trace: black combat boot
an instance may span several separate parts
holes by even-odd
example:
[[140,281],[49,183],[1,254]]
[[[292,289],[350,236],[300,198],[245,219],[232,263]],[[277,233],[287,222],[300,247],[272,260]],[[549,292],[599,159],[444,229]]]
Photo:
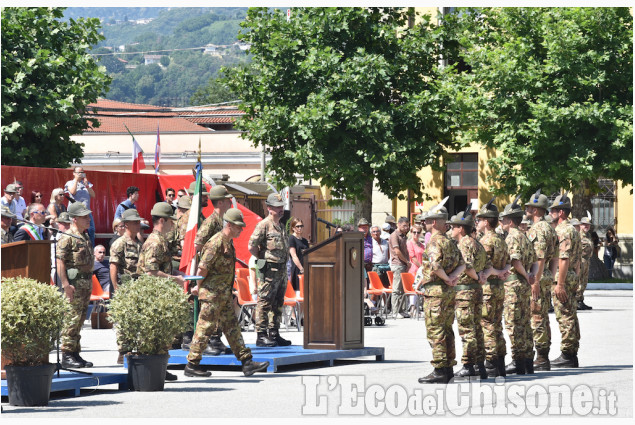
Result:
[[179,378],[175,375],[171,373],[166,370],[165,379],[165,381],[177,381],[178,379]]
[[218,350],[222,354],[233,354],[231,349],[226,346],[225,345],[221,340],[219,336],[218,336],[212,335],[214,336],[211,336],[209,341],[208,346],[212,347]]
[[525,363],[524,358],[520,357],[511,360],[513,361],[505,367],[505,370],[506,374],[513,374],[524,375],[526,372],[525,367]]
[[535,372],[534,373],[533,359],[531,358],[524,358],[525,368],[526,374],[534,374]]
[[188,331],[183,334],[181,345],[181,349],[186,350],[190,350],[190,345],[192,341],[193,337],[193,331]]
[[63,352],[62,355],[62,361],[61,363],[62,367],[67,368],[81,368],[83,367],[83,363],[81,361],[77,360],[74,354],[76,353],[68,352]]
[[209,371],[204,370],[200,365],[201,364],[197,364],[190,362],[188,362],[184,370],[184,375],[190,377],[208,377],[212,375],[213,374]]
[[462,378],[466,378],[472,376],[477,376],[477,374],[475,370],[474,369],[474,365],[470,363],[466,363],[468,364],[463,364],[463,366],[458,372],[454,373],[454,377]]
[[503,355],[504,356],[499,356],[497,359],[498,376],[505,377],[506,377],[505,362],[505,356]]
[[484,362],[478,362],[477,365],[478,370],[478,374],[481,380],[487,379],[488,377],[488,373],[486,368]]
[[449,382],[446,368],[435,368],[430,374],[424,377],[418,379],[418,382],[422,384],[427,383],[445,383]]
[[560,356],[556,359],[550,362],[553,368],[578,368],[579,366],[578,359],[576,354],[570,354],[562,352]]
[[278,345],[276,341],[269,338],[266,332],[258,332],[257,335],[256,346],[261,347],[274,347]]
[[270,364],[268,361],[262,362],[254,362],[250,359],[242,362],[242,371],[244,375],[248,377],[252,375],[256,372],[262,372],[266,371]]
[[592,310],[592,307],[585,304],[584,301],[578,301],[577,304],[577,310]]
[[550,366],[550,362],[548,356],[548,351],[538,351],[537,354],[536,358],[533,363],[534,370],[537,371],[550,371],[551,367]]
[[278,346],[287,346],[291,345],[291,341],[282,338],[279,334],[279,333],[278,329],[270,329],[269,334],[269,338],[277,343]]
[[486,360],[484,364],[485,370],[486,368],[487,377],[495,377],[499,376],[498,367],[498,359],[499,358],[495,357],[490,360]]

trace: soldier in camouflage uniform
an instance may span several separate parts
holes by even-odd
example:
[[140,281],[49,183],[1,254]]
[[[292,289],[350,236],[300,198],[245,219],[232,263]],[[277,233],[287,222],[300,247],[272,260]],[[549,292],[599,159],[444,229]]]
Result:
[[[218,185],[211,188],[207,196],[212,203],[214,210],[202,223],[197,232],[194,243],[197,252],[200,252],[203,247],[211,237],[220,232],[223,228],[223,216],[228,209],[232,206],[231,200],[232,196],[227,191],[226,186]],[[219,322],[210,334],[209,345],[206,354],[217,355],[230,352],[221,340],[222,330]],[[185,337],[183,346],[184,350],[188,344]]]
[[508,234],[506,241],[508,248],[510,263],[512,267],[509,275],[505,282],[505,294],[504,311],[505,325],[511,344],[512,361],[505,369],[506,374],[518,374],[533,373],[533,336],[530,324],[530,305],[532,277],[528,274],[535,260],[534,250],[532,244],[523,233],[518,230],[518,226],[522,220],[523,211],[516,199],[512,204],[507,205],[501,214],[503,228]]
[[258,371],[264,371],[269,366],[269,362],[253,362],[251,350],[245,346],[239,325],[232,307],[232,289],[235,276],[235,264],[236,258],[233,240],[240,236],[245,225],[242,214],[237,208],[231,208],[223,215],[223,219],[226,223],[223,228],[208,240],[202,248],[197,274],[205,278],[200,284],[192,290],[192,294],[198,294],[201,309],[190,351],[187,357],[188,361],[184,371],[186,376],[208,377],[212,374],[199,365],[211,334],[219,323],[228,340],[231,348],[237,359],[241,361],[243,365],[242,369],[245,376],[249,376]]
[[588,217],[583,217],[580,221],[580,229],[582,252],[580,271],[579,283],[576,295],[577,303],[577,310],[590,310],[593,308],[584,303],[584,292],[587,287],[590,262],[593,255],[594,249],[593,242],[590,235],[591,225],[591,217],[589,213]]
[[528,218],[532,221],[532,225],[527,234],[533,246],[536,261],[531,271],[534,278],[531,288],[532,297],[531,302],[531,325],[533,333],[533,339],[537,354],[534,363],[534,370],[545,371],[550,370],[549,353],[551,342],[551,335],[549,319],[549,311],[553,273],[557,264],[558,242],[556,231],[543,219],[549,207],[548,198],[538,190],[525,205]]
[[434,369],[430,374],[418,379],[419,383],[448,383],[454,375],[453,367],[456,363],[455,340],[452,326],[454,319],[455,292],[453,287],[457,284],[459,276],[465,268],[461,254],[455,243],[450,240],[445,233],[447,216],[447,211],[441,204],[431,209],[425,218],[426,229],[432,233],[431,239],[426,247],[426,255],[430,261],[424,263],[422,283],[424,290],[424,303],[423,307],[428,341],[431,345],[433,358],[431,363]]
[[71,228],[67,233],[74,236],[63,235],[57,244],[56,259],[57,270],[65,296],[69,299],[73,313],[72,323],[62,331],[61,343],[62,357],[62,366],[80,368],[94,366],[91,362],[85,361],[80,355],[81,348],[80,341],[81,337],[80,333],[90,300],[92,289],[92,271],[94,262],[93,251],[89,236],[86,232],[90,225],[90,211],[80,202],[75,202],[68,207],[68,213],[72,220]]
[[[113,286],[115,292],[120,285],[138,277],[137,268],[142,245],[137,236],[141,227],[141,217],[136,209],[128,209],[122,213],[121,219],[125,227],[125,233],[114,242],[110,249],[110,275]],[[122,342],[117,335],[118,354],[117,364],[123,364],[123,356],[131,349],[122,345]]]
[[[174,226],[174,221],[175,217],[171,206],[165,202],[158,202],[153,207],[151,211],[153,226],[153,230],[144,243],[140,252],[137,270],[138,275],[145,274],[169,278],[173,279],[176,283],[183,287],[185,282],[182,276],[173,274],[171,258],[171,254],[166,236]],[[166,380],[176,380],[177,376],[166,371]]]
[[[469,208],[465,211],[458,214],[450,222],[452,229],[453,238],[458,241],[458,246],[465,264],[465,271],[460,274],[458,283],[455,287],[455,312],[459,333],[463,343],[462,368],[454,376],[459,377],[478,376],[482,379],[487,379],[487,373],[484,366],[485,354],[483,331],[481,326],[482,302],[483,297],[481,284],[485,282],[487,278],[493,271],[484,248],[480,243],[470,236],[474,223]],[[478,365],[478,375],[474,368],[474,365]]]
[[578,277],[581,255],[581,240],[580,235],[569,222],[568,217],[571,210],[571,203],[566,193],[557,197],[551,206],[550,216],[558,223],[556,230],[559,242],[558,265],[558,275],[553,279],[557,279],[552,288],[552,298],[555,312],[561,333],[561,355],[550,363],[553,368],[579,367],[577,354],[579,346],[580,331],[576,308],[577,304],[575,297],[578,285]]
[[1,244],[9,243],[13,242],[13,235],[9,232],[12,222],[13,218],[16,218],[16,215],[11,212],[8,207],[2,205],[2,210],[1,215],[2,219],[1,238]]
[[483,285],[483,298],[482,325],[486,355],[485,365],[488,377],[505,376],[505,366],[504,361],[506,353],[506,345],[503,333],[504,282],[509,274],[510,265],[507,245],[503,237],[495,231],[498,224],[499,210],[493,203],[494,198],[482,207],[477,215],[477,230],[484,235],[479,239],[492,266],[492,273]]
[[258,223],[249,240],[249,252],[258,259],[258,267],[263,278],[258,284],[258,297],[256,311],[257,346],[286,346],[292,343],[279,335],[279,329],[287,283],[287,273],[286,264],[288,257],[288,238],[285,228],[280,222],[283,212],[284,201],[278,193],[271,193],[266,200],[268,215],[265,219]]

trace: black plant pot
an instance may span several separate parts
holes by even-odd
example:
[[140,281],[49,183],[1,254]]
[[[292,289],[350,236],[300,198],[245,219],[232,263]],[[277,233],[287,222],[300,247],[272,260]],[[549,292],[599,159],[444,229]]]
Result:
[[127,355],[128,373],[128,385],[130,390],[137,391],[163,391],[167,366],[170,354],[164,354],[162,355]]
[[9,404],[13,406],[47,406],[49,402],[49,398],[51,389],[52,378],[56,368],[56,364],[45,364],[37,366],[17,366],[9,365],[5,365],[8,389]]

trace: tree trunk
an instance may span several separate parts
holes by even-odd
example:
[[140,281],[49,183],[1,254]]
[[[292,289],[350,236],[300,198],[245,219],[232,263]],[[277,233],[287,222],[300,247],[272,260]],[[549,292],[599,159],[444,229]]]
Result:
[[592,208],[591,199],[593,195],[589,189],[590,186],[588,181],[581,181],[581,186],[578,188],[573,190],[572,195],[573,195],[572,204],[572,212],[571,217],[574,217],[580,219],[587,216],[587,211],[591,212]]
[[364,200],[356,201],[354,205],[354,226],[356,226],[360,218],[366,218],[371,225],[372,215],[372,198],[373,182],[374,181],[370,180],[366,182],[364,189]]

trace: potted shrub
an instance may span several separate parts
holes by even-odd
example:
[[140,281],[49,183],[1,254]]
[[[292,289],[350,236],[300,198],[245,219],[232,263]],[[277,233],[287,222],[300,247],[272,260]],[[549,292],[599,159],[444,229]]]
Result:
[[131,351],[126,355],[128,366],[128,382],[130,390],[141,391],[163,391],[164,382],[169,355],[168,351],[175,336],[183,332],[190,319],[187,297],[182,288],[171,279],[142,275],[137,279],[120,286],[109,306],[109,318],[116,326],[119,339],[124,347],[128,347]]
[[49,353],[71,313],[70,302],[58,292],[58,288],[27,278],[3,278],[1,285],[1,340],[2,358],[9,363],[5,366],[10,405],[19,406],[48,406],[52,378],[57,365],[48,362]]

